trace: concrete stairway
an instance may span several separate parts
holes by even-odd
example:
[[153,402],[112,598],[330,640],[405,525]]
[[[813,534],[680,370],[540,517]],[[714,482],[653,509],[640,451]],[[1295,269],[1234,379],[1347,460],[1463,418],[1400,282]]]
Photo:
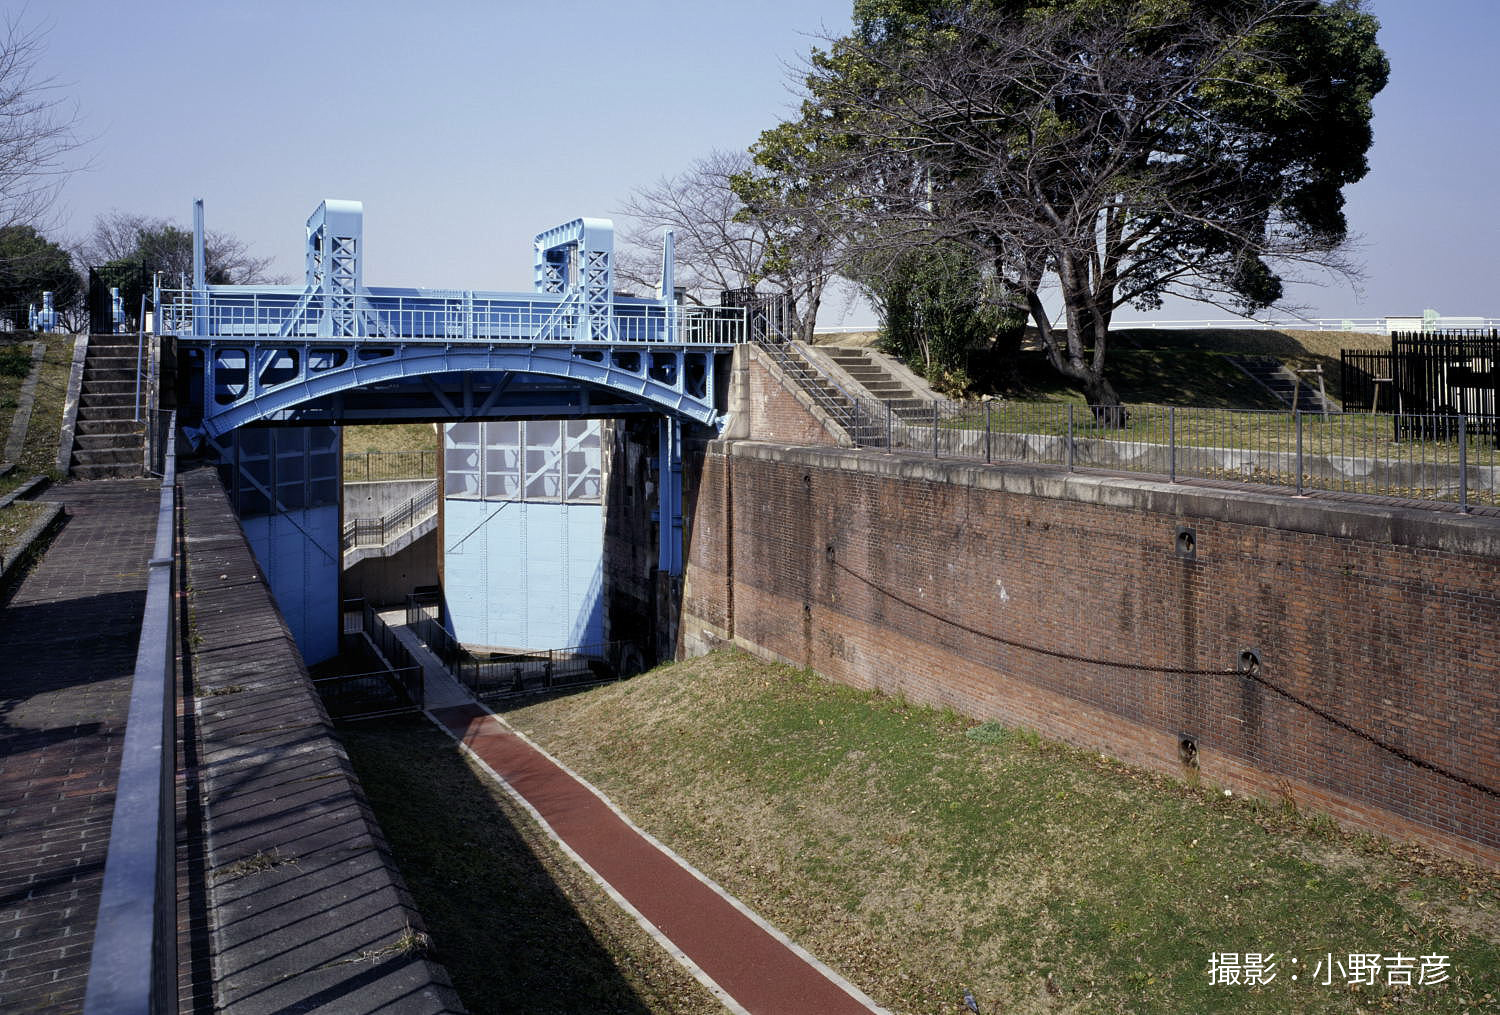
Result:
[[929,417],[937,397],[925,384],[918,388],[889,368],[886,357],[869,349],[833,346],[822,350],[834,364],[871,398],[878,402],[889,403],[896,417],[925,420]]
[[136,398],[137,340],[135,336],[95,335],[90,338],[85,360],[77,413],[69,475],[81,479],[138,478],[143,474],[144,425],[135,420]]
[[1278,360],[1270,357],[1244,356],[1232,356],[1228,359],[1239,369],[1260,384],[1287,406],[1311,412],[1339,412],[1341,407],[1332,399],[1324,397],[1317,388],[1310,385]]

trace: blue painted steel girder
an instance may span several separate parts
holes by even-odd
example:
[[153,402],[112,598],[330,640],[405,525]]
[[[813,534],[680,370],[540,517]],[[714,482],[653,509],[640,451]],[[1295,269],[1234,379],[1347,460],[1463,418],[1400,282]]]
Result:
[[534,345],[463,343],[368,343],[331,345],[325,342],[247,341],[225,339],[184,343],[203,348],[205,356],[203,428],[216,437],[242,425],[276,417],[303,404],[370,385],[413,377],[470,371],[523,374],[564,379],[627,394],[674,416],[713,426],[720,416],[715,404],[715,358],[728,352],[700,347]]

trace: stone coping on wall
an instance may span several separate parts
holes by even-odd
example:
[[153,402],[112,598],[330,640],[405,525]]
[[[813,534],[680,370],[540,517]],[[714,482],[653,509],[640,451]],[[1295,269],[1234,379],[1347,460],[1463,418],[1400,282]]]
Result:
[[1299,496],[1241,485],[1231,489],[1188,482],[1173,483],[1143,477],[1072,472],[1056,467],[1011,463],[989,464],[927,457],[912,453],[860,450],[832,447],[792,446],[748,440],[718,440],[708,445],[712,453],[820,468],[849,470],[875,476],[951,484],[1059,500],[1068,500],[1176,516],[1199,518],[1435,551],[1500,557],[1500,518],[1398,504],[1347,500],[1325,492]]

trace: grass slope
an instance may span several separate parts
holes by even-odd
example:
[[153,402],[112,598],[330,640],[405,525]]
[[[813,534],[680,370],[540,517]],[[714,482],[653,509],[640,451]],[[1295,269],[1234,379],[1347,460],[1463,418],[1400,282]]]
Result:
[[[1268,804],[1183,785],[1031,736],[836,686],[810,674],[728,653],[666,667],[632,681],[517,709],[508,717],[615,799],[629,815],[809,949],[897,1012],[951,1012],[970,988],[985,1011],[1159,1012],[1451,1012],[1493,1010],[1500,971],[1500,877],[1299,816],[1293,802]],[[1312,963],[1353,953],[1451,956],[1449,982],[1435,986],[1352,988],[1311,984]],[[1265,987],[1210,985],[1210,954],[1275,953],[1277,978]]]

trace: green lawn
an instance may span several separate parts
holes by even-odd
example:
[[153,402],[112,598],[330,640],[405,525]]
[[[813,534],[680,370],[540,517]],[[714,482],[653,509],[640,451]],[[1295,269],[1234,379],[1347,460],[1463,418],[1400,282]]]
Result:
[[[1500,974],[1500,876],[1368,836],[1345,834],[1326,820],[1298,813],[1295,800],[1262,802],[1180,783],[1011,730],[832,685],[816,676],[733,652],[652,670],[633,680],[515,709],[509,719],[612,797],[632,818],[895,1013],[960,1012],[964,989],[972,990],[983,1012],[1453,1012],[1494,1010]],[[350,740],[378,813],[390,833],[389,800],[399,800],[406,827],[438,826],[456,806],[447,792],[395,781],[403,768],[442,764],[451,750],[423,730],[391,727]],[[1350,954],[1447,955],[1448,983],[1405,987],[1313,983],[1312,966],[1329,955],[1345,963]],[[427,846],[406,847],[391,833],[408,880],[447,879],[456,925],[495,917],[483,883],[498,875],[428,872]],[[1260,986],[1210,984],[1210,956],[1274,953],[1276,980]],[[385,757],[387,789],[372,786],[371,754]],[[477,865],[491,850],[488,831],[471,835]],[[436,917],[427,913],[440,950],[447,948]],[[465,810],[448,835],[479,819]],[[644,1000],[650,1011],[684,1010]]]
[[5,477],[0,477],[0,493],[7,492],[26,480],[38,475],[62,478],[56,467],[60,431],[73,350],[74,338],[68,335],[50,334],[35,336],[26,334],[14,342],[0,347],[0,444],[8,435],[16,407],[16,399],[30,365],[30,344],[39,337],[47,345],[23,451],[13,471]]

